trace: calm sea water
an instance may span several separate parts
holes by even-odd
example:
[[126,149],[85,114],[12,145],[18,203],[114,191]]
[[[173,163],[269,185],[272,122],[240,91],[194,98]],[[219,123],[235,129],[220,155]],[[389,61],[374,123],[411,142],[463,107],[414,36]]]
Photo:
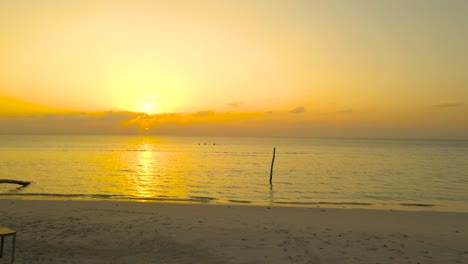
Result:
[[[468,141],[418,140],[369,140],[294,138],[157,137],[123,136],[4,136],[0,137],[0,178],[33,181],[27,188],[18,188],[14,185],[0,183],[0,198],[67,199],[117,199],[151,201],[176,201],[281,205],[387,208],[413,210],[468,211]],[[273,147],[277,147],[274,167],[273,185],[268,184]]]

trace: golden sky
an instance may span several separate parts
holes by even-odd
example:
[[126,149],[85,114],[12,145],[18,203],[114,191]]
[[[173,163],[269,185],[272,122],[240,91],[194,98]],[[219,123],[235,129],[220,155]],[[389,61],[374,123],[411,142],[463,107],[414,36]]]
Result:
[[[468,1],[441,1],[437,0],[325,1],[242,0],[183,1],[117,0],[113,1],[1,0],[0,5],[0,114],[7,115],[22,113],[41,114],[63,112],[65,108],[78,112],[126,111],[147,113],[165,117],[165,123],[203,123],[219,125],[227,122],[238,130],[249,129],[259,135],[276,134],[267,128],[273,123],[278,135],[308,135],[465,138],[468,133],[468,15]],[[207,133],[220,128],[213,127],[202,130]],[[161,122],[152,120],[152,130]],[[329,128],[325,129],[315,124],[326,124]]]

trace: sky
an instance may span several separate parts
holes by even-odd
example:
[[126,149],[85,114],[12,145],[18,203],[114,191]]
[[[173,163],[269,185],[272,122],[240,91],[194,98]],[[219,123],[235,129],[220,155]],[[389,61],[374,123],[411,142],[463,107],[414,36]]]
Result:
[[468,15],[468,1],[413,0],[286,1],[282,0],[181,1],[117,0],[113,1],[1,0],[0,5],[0,109],[1,133],[140,133],[228,135],[441,138],[468,139]]

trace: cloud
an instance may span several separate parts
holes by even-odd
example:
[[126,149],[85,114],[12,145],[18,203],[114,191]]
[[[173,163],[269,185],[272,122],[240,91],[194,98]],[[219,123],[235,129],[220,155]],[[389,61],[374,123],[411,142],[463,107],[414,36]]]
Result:
[[208,116],[215,115],[216,112],[212,110],[207,110],[203,111],[200,111],[196,113],[192,114],[193,116],[204,117]]
[[452,108],[464,106],[463,105],[462,103],[442,103],[440,104],[434,105],[434,107],[441,109]]
[[414,124],[407,125],[403,124],[398,125],[392,124],[376,124],[359,120],[345,123],[317,119],[313,120],[303,120],[284,113],[270,114],[263,112],[227,112],[221,113],[207,110],[196,113],[147,114],[127,112],[107,112],[48,114],[0,115],[0,134],[77,134],[142,135],[182,135],[191,136],[195,135],[216,136],[300,136],[349,137],[392,137],[455,138],[466,139],[468,134],[468,123],[455,123],[442,126],[435,124],[420,125]]
[[241,103],[237,102],[232,102],[234,103],[229,103],[228,106],[230,106],[232,108],[236,108],[240,107]]
[[119,112],[95,112],[93,113],[73,113],[34,115],[0,115],[0,120],[3,124],[0,128],[0,134],[134,134],[138,132],[138,126],[126,126],[122,125],[123,121],[139,115],[137,113]]
[[109,120],[120,121],[127,120],[135,116],[135,113],[131,112],[127,112],[111,111],[106,111],[108,112],[100,113],[96,113],[95,115],[99,117],[102,120]]
[[333,112],[331,113],[335,114],[344,114],[351,113],[354,111],[351,109],[343,109],[345,110],[341,110]]
[[231,123],[258,117],[264,114],[255,112],[231,113],[229,112],[220,113],[210,110],[207,110],[194,113],[181,114],[177,113],[165,114],[139,115],[129,120],[122,122],[122,125],[128,127],[134,126],[142,130],[153,129],[164,125],[173,125],[192,126],[196,124],[214,124]]
[[305,111],[305,108],[302,106],[300,107],[298,107],[291,110],[290,109],[289,113],[297,114],[306,112]]

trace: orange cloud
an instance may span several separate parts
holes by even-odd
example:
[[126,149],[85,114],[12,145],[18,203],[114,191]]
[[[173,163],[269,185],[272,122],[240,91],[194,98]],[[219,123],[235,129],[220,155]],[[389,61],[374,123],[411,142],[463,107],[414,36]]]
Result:
[[229,103],[228,106],[230,106],[232,108],[239,108],[241,104],[242,103],[233,102],[235,103]]
[[151,129],[155,128],[159,126],[169,124],[188,125],[204,123],[211,123],[218,124],[227,123],[235,121],[258,117],[262,116],[264,113],[232,113],[228,112],[224,113],[218,113],[212,110],[207,110],[189,114],[182,114],[176,113],[168,114],[140,115],[136,116],[131,119],[122,121],[122,125],[129,127],[130,126],[135,126],[142,130]]
[[300,107],[298,107],[291,110],[290,109],[289,113],[297,114],[306,112],[305,111],[305,108],[302,106]]
[[440,104],[434,105],[434,107],[442,109],[449,108],[454,108],[463,106],[463,104],[461,103],[442,103]]
[[63,109],[50,107],[32,103],[9,97],[0,95],[0,114],[32,114],[59,113],[70,112],[72,111]]

